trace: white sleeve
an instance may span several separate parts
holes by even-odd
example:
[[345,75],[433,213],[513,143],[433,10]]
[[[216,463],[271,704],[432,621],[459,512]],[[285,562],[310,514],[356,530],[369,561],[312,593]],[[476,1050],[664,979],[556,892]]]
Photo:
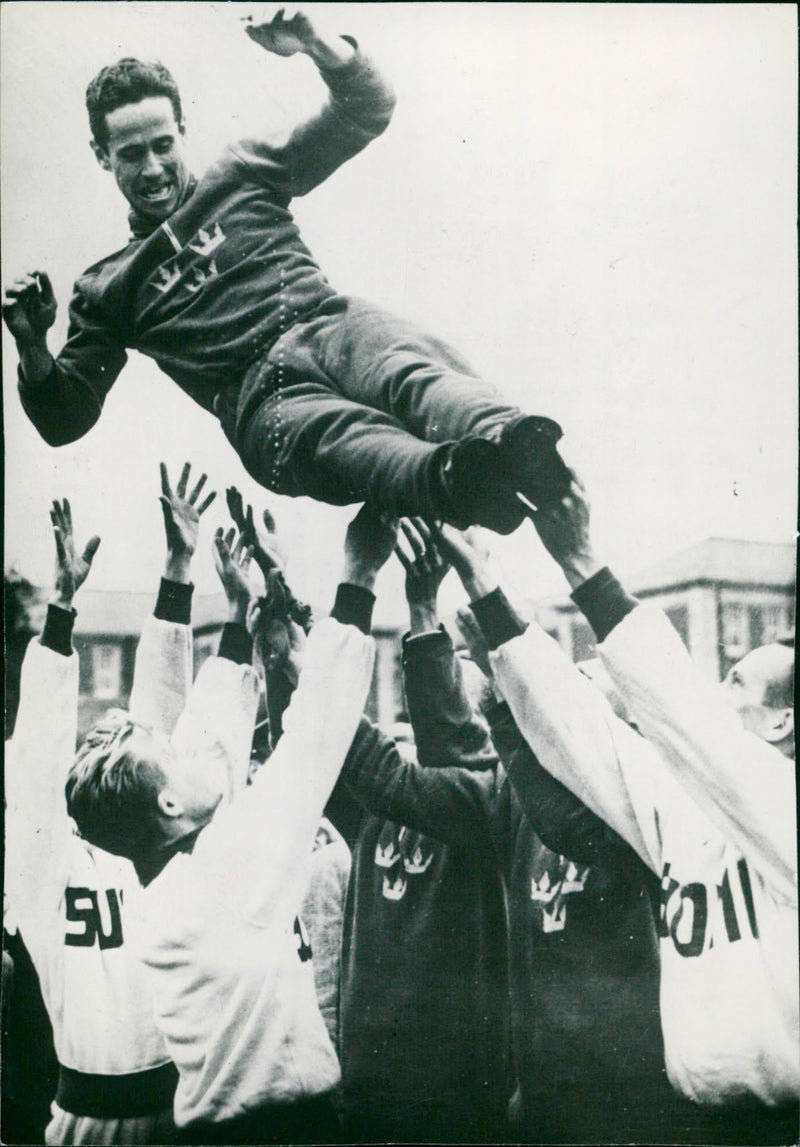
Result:
[[660,762],[656,751],[614,714],[603,693],[570,662],[556,642],[534,623],[526,631],[489,654],[495,680],[510,708],[517,725],[544,768],[566,786],[631,845],[649,867],[661,874],[661,846],[658,828],[656,786]]
[[374,660],[374,641],[355,628],[327,617],[314,626],[306,645],[300,679],[284,718],[284,732],[272,756],[259,771],[252,785],[238,796],[228,808],[221,809],[199,839],[193,857],[205,867],[207,879],[228,902],[235,896],[242,914],[259,923],[270,923],[284,913],[295,914],[300,904],[317,826],[358,726],[368,695]]
[[45,895],[58,897],[63,894],[65,874],[61,869],[65,848],[72,833],[72,823],[67,814],[64,784],[76,751],[79,671],[79,660],[76,653],[66,657],[32,639],[28,645],[22,667],[19,705],[13,737],[6,746],[5,765],[7,814],[6,821],[6,893],[12,898],[16,912],[23,918],[27,909]]
[[190,626],[166,621],[150,615],[145,623],[137,648],[129,708],[131,717],[142,724],[171,735],[186,704],[192,680],[192,631]]
[[175,752],[185,754],[187,758],[216,756],[224,765],[228,778],[228,790],[223,799],[228,802],[241,790],[246,780],[258,701],[259,687],[258,677],[250,665],[242,665],[224,657],[209,657],[202,666],[191,690],[188,701],[179,719],[171,740]]
[[658,748],[672,775],[724,834],[737,845],[759,873],[796,902],[797,896],[796,798],[794,763],[773,746],[744,730],[738,715],[726,703],[719,688],[700,676],[676,632],[661,610],[648,604],[638,606],[612,631],[598,650],[644,735]]

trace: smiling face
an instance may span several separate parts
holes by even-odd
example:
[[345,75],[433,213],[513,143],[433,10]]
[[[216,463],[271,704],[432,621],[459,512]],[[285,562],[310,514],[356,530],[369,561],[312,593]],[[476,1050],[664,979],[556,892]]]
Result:
[[105,114],[108,142],[106,148],[93,141],[92,147],[100,165],[113,174],[119,189],[136,212],[158,223],[167,219],[181,203],[191,175],[186,163],[183,123],[177,123],[171,100],[165,96],[146,97],[139,102],[125,104]]

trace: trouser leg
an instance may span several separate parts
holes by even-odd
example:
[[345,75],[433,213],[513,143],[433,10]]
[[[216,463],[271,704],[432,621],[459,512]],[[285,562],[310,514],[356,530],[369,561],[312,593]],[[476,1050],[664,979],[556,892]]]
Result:
[[263,485],[275,492],[292,496],[305,495],[336,505],[369,500],[392,514],[416,514],[431,518],[442,516],[441,458],[448,448],[422,441],[407,432],[397,421],[382,412],[354,403],[319,383],[304,381],[283,384],[259,404],[239,436],[239,452],[249,473]]
[[503,401],[496,389],[478,376],[466,360],[446,343],[404,319],[357,299],[338,297],[325,306],[314,320],[293,326],[275,345],[269,356],[271,362],[306,379],[315,379],[333,387],[344,397],[392,416],[413,435],[431,442],[457,441],[474,435],[497,441],[505,424],[520,417],[520,409]]

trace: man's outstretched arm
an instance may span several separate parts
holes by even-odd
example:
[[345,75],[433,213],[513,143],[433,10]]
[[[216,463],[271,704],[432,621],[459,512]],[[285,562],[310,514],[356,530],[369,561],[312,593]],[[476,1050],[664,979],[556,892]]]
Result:
[[285,143],[276,146],[264,141],[246,141],[232,149],[257,179],[290,198],[303,195],[322,182],[343,163],[354,156],[387,127],[393,111],[395,98],[390,86],[352,38],[329,33],[300,9],[288,15],[288,8],[282,8],[271,21],[257,25],[247,18],[246,31],[250,38],[268,52],[282,57],[303,53],[313,60],[329,91],[328,103],[318,114],[296,128]]
[[161,488],[160,502],[164,519],[166,542],[166,561],[153,614],[146,620],[137,649],[129,706],[132,719],[171,735],[187,701],[192,681],[192,650],[191,605],[193,590],[190,573],[199,533],[200,518],[216,497],[214,492],[200,498],[207,478],[204,473],[187,494],[191,465],[187,462],[173,491],[165,464],[160,464]]
[[797,859],[794,765],[776,748],[745,730],[738,715],[726,704],[720,689],[706,681],[694,666],[685,647],[663,612],[647,602],[644,606],[631,597],[595,555],[589,531],[589,502],[582,484],[574,475],[571,490],[557,507],[533,514],[534,522],[547,549],[563,569],[578,604],[597,633],[602,658],[644,736],[659,750],[663,765],[720,830],[736,844],[762,874],[769,874],[791,899],[797,900]]
[[21,913],[41,902],[42,896],[63,894],[62,849],[71,832],[64,796],[64,780],[75,753],[78,717],[78,659],[72,648],[72,633],[75,616],[73,599],[89,573],[101,539],[93,536],[81,553],[76,549],[69,501],[54,502],[50,513],[56,546],[55,583],[41,637],[30,642],[23,662],[18,713],[13,737],[6,747],[7,851],[6,889]]

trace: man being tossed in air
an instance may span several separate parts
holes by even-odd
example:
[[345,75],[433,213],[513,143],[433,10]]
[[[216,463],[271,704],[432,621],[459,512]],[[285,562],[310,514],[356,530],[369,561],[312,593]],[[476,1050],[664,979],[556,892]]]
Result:
[[268,23],[246,25],[250,39],[272,54],[311,56],[330,92],[326,107],[279,144],[258,139],[233,143],[199,180],[187,168],[180,94],[164,65],[127,58],[101,70],[86,90],[93,150],[101,168],[112,173],[129,206],[133,237],[126,247],[89,268],[75,283],[67,342],[55,359],[47,348],[47,331],[55,320],[56,302],[47,274],[34,270],[11,283],[3,299],[3,316],[18,345],[22,405],[41,435],[54,447],[76,440],[92,428],[131,348],[149,356],[200,405],[216,414],[250,474],[268,489],[291,496],[308,495],[336,505],[368,500],[385,511],[421,515],[463,526],[477,522],[508,533],[523,521],[517,491],[540,507],[561,496],[569,479],[555,446],[562,432],[556,424],[510,407],[457,353],[436,338],[369,304],[340,294],[329,284],[303,242],[289,209],[292,198],[310,191],[387,128],[395,96],[352,38],[323,35],[306,14],[281,11]]

